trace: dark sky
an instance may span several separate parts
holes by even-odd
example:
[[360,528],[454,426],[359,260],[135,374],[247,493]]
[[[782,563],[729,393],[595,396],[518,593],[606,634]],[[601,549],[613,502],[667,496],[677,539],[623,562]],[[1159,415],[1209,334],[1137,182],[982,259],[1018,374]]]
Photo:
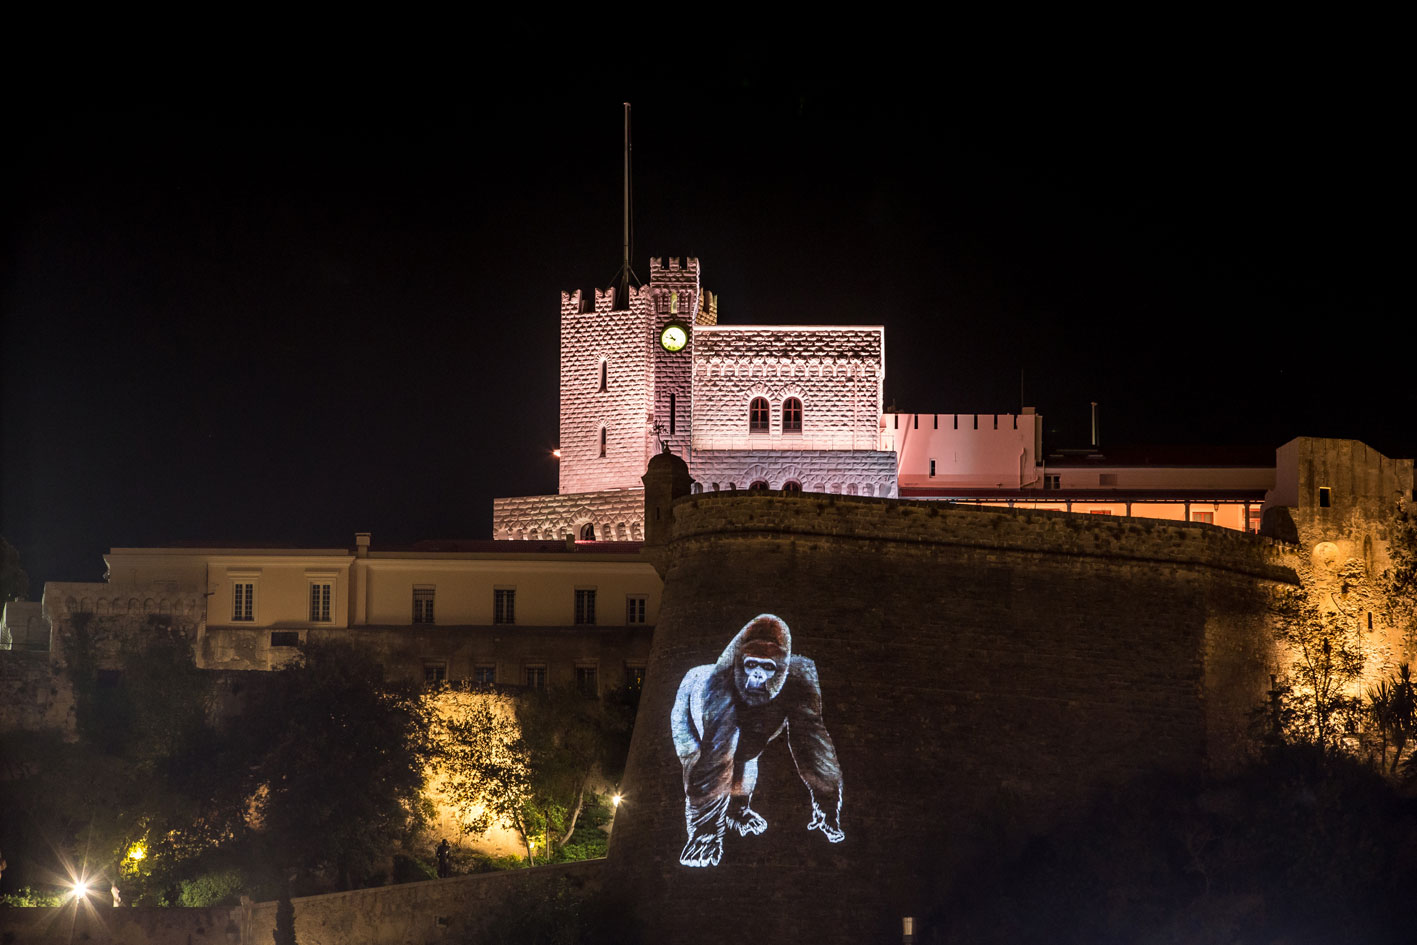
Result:
[[455,84],[363,80],[270,91],[225,86],[206,95],[175,87],[24,102],[6,120],[0,531],[20,549],[33,582],[99,579],[106,548],[195,539],[347,544],[359,529],[383,543],[490,535],[491,498],[556,490],[558,292],[610,284],[620,260],[621,103],[634,102],[636,270],[647,277],[649,256],[698,255],[724,322],[883,323],[887,330],[886,402],[919,412],[1014,412],[1022,396],[1045,415],[1049,448],[1086,443],[1089,400],[1101,402],[1102,444],[1278,444],[1298,434],[1356,437],[1393,456],[1417,455],[1410,293],[1413,160],[1397,56],[1370,35],[1200,39],[1120,54],[1073,47],[1046,57],[973,51],[968,36],[875,45],[870,57],[781,55],[770,41],[730,44],[675,69],[596,71],[483,63]]

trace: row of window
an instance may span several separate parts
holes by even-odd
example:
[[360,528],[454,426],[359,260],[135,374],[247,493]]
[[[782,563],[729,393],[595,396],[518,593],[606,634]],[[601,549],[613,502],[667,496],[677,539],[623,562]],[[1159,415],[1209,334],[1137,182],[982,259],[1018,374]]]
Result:
[[[770,416],[771,410],[768,400],[763,397],[756,397],[751,400],[749,407],[749,434],[765,434],[770,432]],[[781,408],[782,432],[786,434],[798,434],[802,433],[803,412],[801,399],[790,397],[783,401]]]
[[[876,487],[872,484],[842,483],[817,483],[812,491],[824,494],[837,494],[874,496]],[[801,494],[803,490],[801,483],[793,478],[784,482],[781,491],[789,495]],[[749,484],[748,489],[755,492],[768,490],[770,486],[766,480],[758,479]],[[710,482],[710,490],[714,492],[724,491],[719,482]],[[726,484],[726,491],[736,491],[738,487],[737,481],[731,481]],[[704,487],[700,482],[694,482],[692,488],[693,493],[701,493]]]
[[[232,622],[253,622],[255,613],[255,582],[238,582],[233,584]],[[328,623],[332,621],[331,606],[333,587],[332,583],[311,583],[309,618],[311,623]],[[434,624],[435,587],[431,585],[414,585],[412,601],[412,623],[417,624]],[[498,587],[493,590],[493,624],[516,624],[516,589],[512,587]],[[574,624],[579,625],[596,625],[597,590],[593,588],[577,588],[574,592]],[[625,624],[638,625],[646,623],[647,595],[627,595]]]
[[[308,620],[313,623],[332,623],[333,584],[328,582],[311,582],[309,586],[309,605]],[[255,583],[249,581],[233,583],[232,622],[250,622],[255,620]],[[429,605],[431,615],[431,598]]]
[[[599,696],[599,673],[597,665],[577,665],[575,669],[575,685],[580,692],[589,697]],[[518,683],[532,689],[543,690],[547,689],[547,667],[545,663],[530,663],[522,667],[522,674]],[[490,686],[498,684],[496,663],[481,663],[475,665],[467,682],[479,686]],[[425,660],[423,664],[424,682],[429,685],[441,685],[448,681],[446,660]],[[624,685],[635,689],[642,688],[644,679],[644,665],[625,664]]]

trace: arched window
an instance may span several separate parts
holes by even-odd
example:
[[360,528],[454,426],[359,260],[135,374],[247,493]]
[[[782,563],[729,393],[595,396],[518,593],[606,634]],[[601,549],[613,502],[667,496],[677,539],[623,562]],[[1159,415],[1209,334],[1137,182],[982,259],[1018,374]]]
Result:
[[692,483],[691,490],[692,494],[699,494],[703,491],[701,482],[696,481]]
[[765,434],[769,432],[770,426],[770,415],[768,401],[762,397],[754,397],[750,404],[749,429],[750,434]]
[[599,367],[599,391],[604,393],[607,389],[607,360],[601,360]]
[[603,426],[600,430],[599,439],[599,456],[603,458],[606,456],[607,441],[607,431]]
[[759,479],[752,482],[749,487],[749,490],[753,492],[758,492],[767,491],[768,486],[767,480]]
[[802,403],[798,398],[790,397],[783,402],[782,411],[782,430],[784,434],[802,434]]
[[595,529],[593,523],[585,523],[580,530],[580,538],[583,540],[591,541],[595,540]]
[[789,480],[784,483],[783,490],[784,494],[789,495],[800,495],[802,490],[800,483],[795,480]]

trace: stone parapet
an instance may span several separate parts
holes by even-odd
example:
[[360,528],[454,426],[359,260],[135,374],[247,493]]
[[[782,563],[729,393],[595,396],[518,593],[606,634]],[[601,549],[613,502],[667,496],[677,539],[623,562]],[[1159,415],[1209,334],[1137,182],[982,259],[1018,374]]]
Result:
[[643,489],[618,489],[595,492],[501,498],[493,499],[493,538],[503,540],[548,540],[580,537],[586,524],[593,526],[595,538],[603,540],[643,541],[644,500]]
[[691,472],[704,493],[747,490],[754,482],[765,482],[769,489],[782,490],[788,482],[796,482],[804,492],[870,496],[894,498],[897,490],[897,453],[890,451],[855,450],[797,450],[786,453],[771,449],[745,450],[695,450],[691,458]]

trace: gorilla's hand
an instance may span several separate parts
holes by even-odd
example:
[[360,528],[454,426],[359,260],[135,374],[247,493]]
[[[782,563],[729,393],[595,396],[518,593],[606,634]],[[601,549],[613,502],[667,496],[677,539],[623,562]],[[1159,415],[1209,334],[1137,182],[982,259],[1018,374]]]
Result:
[[814,801],[813,806],[813,814],[808,830],[819,829],[831,843],[840,843],[844,838],[844,832],[839,828],[839,823],[835,817],[829,821],[828,817]]
[[741,836],[756,835],[763,833],[768,827],[766,820],[760,815],[749,807],[746,801],[731,803],[725,818],[727,825],[737,830]]

